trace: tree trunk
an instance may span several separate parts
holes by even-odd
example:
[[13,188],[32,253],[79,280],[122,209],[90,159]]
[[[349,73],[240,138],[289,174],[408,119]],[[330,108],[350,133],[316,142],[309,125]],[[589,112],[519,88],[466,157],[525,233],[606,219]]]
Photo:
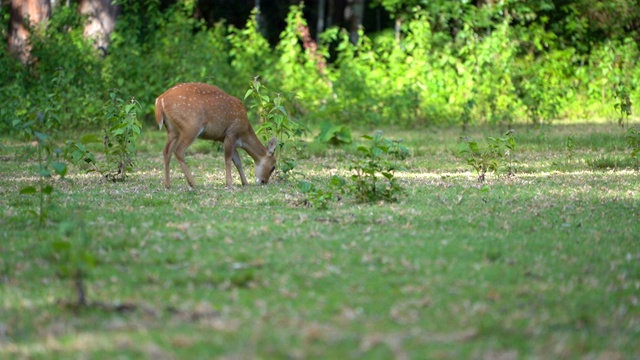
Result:
[[20,59],[25,64],[29,61],[30,57],[31,47],[29,43],[30,28],[36,31],[42,30],[46,25],[46,20],[50,17],[51,11],[50,0],[12,0],[10,14],[10,32],[8,40],[8,50]]
[[79,0],[78,10],[81,15],[88,16],[88,20],[85,25],[84,34],[86,38],[95,40],[95,48],[101,51],[106,55],[110,39],[110,36],[114,29],[117,16],[119,12],[119,7],[113,4],[111,0]]
[[349,24],[350,39],[353,44],[357,44],[359,39],[357,38],[359,37],[358,32],[362,24],[363,17],[364,13],[365,0],[347,0],[347,6],[345,9],[345,18]]
[[318,0],[318,6],[317,4],[318,11],[317,20],[316,35],[316,39],[319,39],[322,32],[324,31],[325,27],[325,16],[326,0]]
[[328,28],[332,27],[334,25],[334,21],[333,18],[335,14],[335,0],[328,0],[328,7],[327,12],[328,14],[326,18],[327,19],[325,27],[325,29]]
[[491,5],[495,4],[496,1],[494,0],[477,0],[476,2],[476,6],[479,8],[484,6],[487,5]]

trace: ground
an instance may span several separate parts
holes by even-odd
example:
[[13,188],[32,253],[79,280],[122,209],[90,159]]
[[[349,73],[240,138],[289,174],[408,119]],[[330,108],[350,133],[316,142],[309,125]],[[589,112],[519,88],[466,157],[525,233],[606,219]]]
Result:
[[[73,167],[65,180],[53,180],[52,208],[42,226],[38,225],[38,196],[20,194],[21,188],[37,184],[36,162],[21,155],[19,142],[4,140],[0,169],[0,358],[260,358],[475,359],[560,358],[627,359],[640,357],[640,198],[638,165],[624,144],[624,131],[612,124],[555,125],[540,127],[516,126],[515,176],[503,171],[488,174],[484,183],[477,182],[477,174],[456,154],[460,135],[481,141],[504,132],[497,128],[476,129],[463,133],[458,129],[385,130],[385,137],[404,140],[412,155],[395,175],[406,192],[397,202],[356,203],[346,195],[331,201],[327,210],[312,209],[296,185],[303,178],[323,187],[332,175],[349,176],[349,159],[358,154],[350,148],[327,147],[310,141],[305,155],[298,160],[295,177],[283,178],[277,174],[269,185],[225,188],[223,155],[205,141],[194,145],[187,157],[198,187],[190,191],[177,164],[173,163],[171,191],[162,186],[162,148],[165,134],[149,127],[140,138],[138,161],[126,182],[111,183]],[[74,269],[82,269],[81,283],[86,287],[87,307],[78,306]],[[576,145],[569,151],[565,143],[570,135]]]

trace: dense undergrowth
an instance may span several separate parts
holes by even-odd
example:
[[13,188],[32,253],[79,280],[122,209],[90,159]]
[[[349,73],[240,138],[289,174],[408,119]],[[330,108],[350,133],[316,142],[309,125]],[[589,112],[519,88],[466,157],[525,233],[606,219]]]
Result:
[[546,122],[561,118],[573,120],[614,118],[613,98],[624,88],[631,102],[640,100],[637,85],[640,75],[637,63],[640,52],[632,37],[594,43],[588,51],[568,46],[543,26],[545,18],[526,21],[506,15],[496,17],[499,7],[470,10],[455,36],[432,28],[433,19],[429,12],[415,8],[412,18],[405,21],[398,40],[391,31],[368,36],[362,31],[357,44],[351,44],[348,32],[335,28],[323,33],[316,50],[303,40],[301,26],[307,26],[300,6],[292,7],[278,44],[271,46],[258,32],[254,15],[242,30],[221,22],[211,28],[192,17],[189,5],[179,4],[167,11],[160,11],[154,2],[146,2],[146,22],[126,11],[120,16],[107,56],[101,57],[82,35],[83,20],[72,7],[61,7],[56,10],[46,30],[31,37],[33,50],[29,65],[23,66],[8,54],[4,45],[0,49],[0,66],[4,69],[0,75],[0,133],[15,133],[40,120],[52,103],[59,104],[55,127],[69,129],[99,127],[102,121],[102,106],[114,88],[125,98],[135,98],[141,105],[142,119],[150,120],[155,97],[177,82],[200,81],[215,84],[240,98],[255,75],[286,99],[289,113],[303,123],[315,125],[327,120],[336,124],[395,126],[498,124],[521,122]]

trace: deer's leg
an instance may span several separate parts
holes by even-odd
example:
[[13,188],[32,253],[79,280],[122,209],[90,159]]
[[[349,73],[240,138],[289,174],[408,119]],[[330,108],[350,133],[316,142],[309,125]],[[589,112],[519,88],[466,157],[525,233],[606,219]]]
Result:
[[170,165],[171,155],[174,151],[176,144],[177,137],[168,132],[168,137],[167,142],[163,150],[164,164],[164,172],[165,174],[164,185],[166,189],[170,189]]
[[192,189],[195,185],[192,175],[187,166],[184,159],[187,148],[192,144],[196,137],[188,134],[183,133],[177,140],[177,145],[174,152],[177,159],[189,185]]
[[243,187],[244,186],[248,185],[245,175],[242,168],[242,163],[241,159],[237,150],[237,148],[234,148],[232,152],[232,160],[236,167],[239,173],[242,183]]
[[[238,153],[235,147],[235,139],[227,136],[224,140],[224,149],[225,163],[226,181],[226,185],[229,189],[232,185],[232,175],[231,170],[232,172],[231,165],[233,161],[235,164],[234,152]],[[241,171],[241,179],[243,175]]]

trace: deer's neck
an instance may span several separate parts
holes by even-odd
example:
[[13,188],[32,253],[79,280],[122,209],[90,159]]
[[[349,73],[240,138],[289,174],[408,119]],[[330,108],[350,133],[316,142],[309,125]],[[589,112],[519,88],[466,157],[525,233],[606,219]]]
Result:
[[253,130],[251,129],[246,135],[241,138],[241,143],[238,145],[247,152],[253,159],[256,163],[267,155],[267,151],[264,145],[260,141]]

